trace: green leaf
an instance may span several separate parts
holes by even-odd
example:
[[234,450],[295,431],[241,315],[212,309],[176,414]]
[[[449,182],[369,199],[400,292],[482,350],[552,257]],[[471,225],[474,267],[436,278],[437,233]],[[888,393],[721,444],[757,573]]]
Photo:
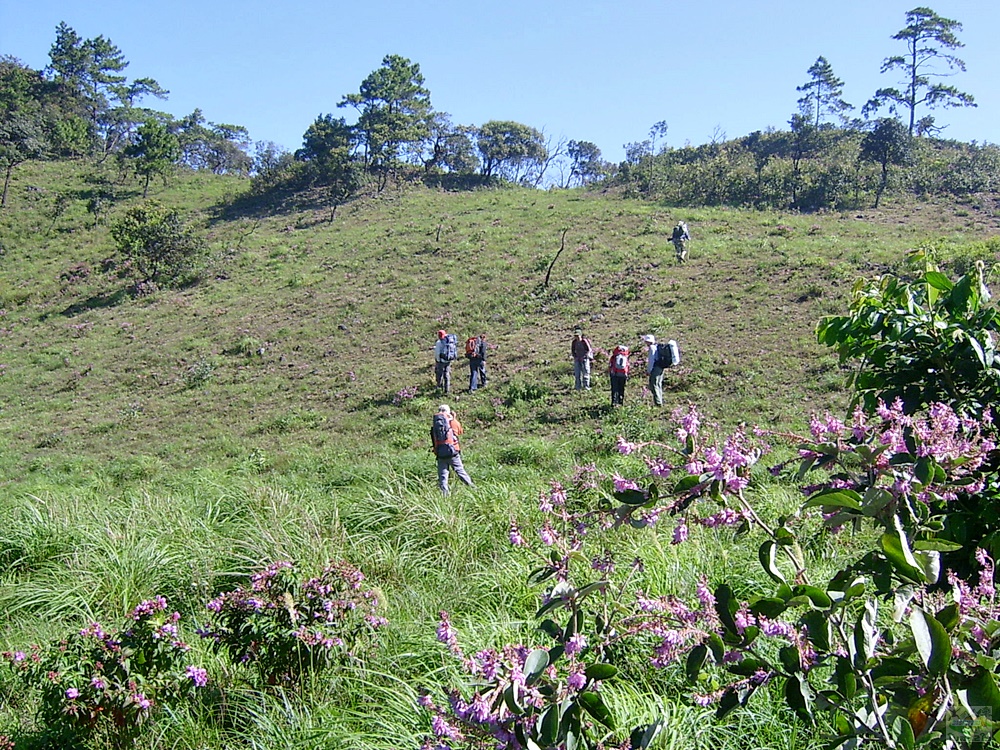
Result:
[[817,650],[825,652],[830,650],[830,638],[831,626],[827,615],[817,610],[810,610],[801,616],[801,621],[805,624],[809,641],[816,646]]
[[528,584],[536,584],[544,581],[556,574],[559,570],[559,567],[549,566],[544,566],[532,570],[527,579]]
[[685,671],[688,680],[692,682],[697,682],[698,678],[708,656],[708,647],[703,644],[699,644],[690,651],[686,660]]
[[588,665],[585,669],[584,673],[587,679],[597,681],[606,680],[615,677],[618,673],[618,668],[610,664],[599,662]]
[[884,532],[879,541],[880,545],[886,557],[898,574],[911,581],[922,583],[926,582],[924,571],[920,568],[909,547],[905,532],[896,517],[896,530]]
[[925,551],[954,552],[963,549],[963,545],[943,539],[936,539],[918,540],[914,542],[912,546],[915,551]]
[[664,720],[660,719],[648,725],[636,727],[630,735],[630,750],[646,750],[650,745],[662,729],[664,725]]
[[750,607],[750,611],[755,615],[759,616],[762,615],[772,620],[776,619],[788,609],[785,601],[779,598],[773,597],[764,597],[754,602]]
[[914,465],[914,475],[922,484],[927,485],[932,479],[934,475],[933,460],[926,456],[923,456],[918,459]]
[[[966,699],[969,706],[977,715],[996,716],[1000,715],[1000,690],[997,685],[995,675],[981,667],[977,667],[965,687],[966,691]],[[983,710],[988,707],[989,711]]]
[[987,359],[982,346],[978,340],[971,334],[967,334],[968,340],[970,345],[976,354],[979,361],[983,368],[988,368]]
[[786,702],[801,719],[810,723],[814,723],[813,709],[814,693],[805,676],[801,674],[794,674],[786,680],[784,693]]
[[602,580],[583,586],[577,593],[578,600],[581,600],[595,592],[604,592],[608,585],[608,581]]
[[526,677],[526,684],[531,685],[538,679],[547,667],[549,663],[549,654],[547,650],[543,649],[534,649],[526,658],[523,670]]
[[633,506],[640,506],[646,504],[650,499],[644,491],[635,489],[629,489],[613,493],[614,498],[623,504]]
[[862,512],[862,496],[853,490],[843,489],[833,489],[831,490],[824,490],[813,495],[803,504],[803,508],[821,507],[826,508],[842,508]]
[[538,628],[557,641],[562,641],[563,630],[551,619],[547,619],[538,624]]
[[687,475],[680,478],[674,487],[674,494],[683,494],[688,492],[701,483],[700,477],[693,475]]
[[733,634],[738,634],[738,630],[733,616],[736,611],[738,606],[733,597],[732,589],[726,584],[722,584],[714,591],[715,601],[715,608],[720,620],[727,631]]
[[779,651],[779,660],[787,673],[791,675],[797,672],[800,672],[802,668],[798,649],[793,646],[784,646]]
[[924,278],[927,284],[938,290],[947,292],[951,290],[954,286],[948,277],[944,274],[938,271],[929,271],[925,273]]
[[559,713],[558,706],[554,705],[550,705],[538,718],[536,722],[537,735],[542,747],[548,747],[554,744],[557,735],[559,724]]
[[715,714],[717,720],[722,719],[740,705],[740,699],[736,690],[732,688],[727,688],[720,701]]
[[842,696],[848,700],[852,700],[857,691],[857,677],[853,670],[849,660],[843,657],[838,656],[836,662],[835,675],[838,689]]
[[503,698],[508,709],[515,715],[522,715],[523,709],[520,705],[518,700],[520,687],[515,683],[510,683],[504,691]]
[[613,717],[603,701],[600,695],[594,692],[588,691],[579,695],[578,702],[588,714],[597,721],[609,729],[614,729],[614,722]]
[[911,750],[915,747],[915,738],[913,729],[909,717],[898,716],[892,721],[891,731],[895,738],[896,747]]
[[923,662],[930,673],[937,676],[944,674],[950,664],[952,654],[951,641],[943,625],[935,618],[917,607],[912,607],[909,619],[910,627],[914,637],[915,644]]
[[829,609],[833,603],[829,595],[822,589],[818,587],[809,585],[798,585],[793,588],[793,596],[798,597],[805,596],[811,603],[815,607],[819,609]]
[[715,633],[712,633],[707,640],[707,644],[712,653],[714,661],[718,664],[722,663],[726,650],[725,644],[719,635]]
[[758,551],[758,556],[761,564],[767,574],[777,583],[785,583],[786,581],[776,563],[777,544],[772,540],[766,540],[760,547]]
[[855,666],[864,669],[868,661],[874,655],[878,639],[878,632],[875,625],[877,616],[877,600],[870,599],[865,601],[865,610],[858,617],[853,636],[853,642],[855,650]]

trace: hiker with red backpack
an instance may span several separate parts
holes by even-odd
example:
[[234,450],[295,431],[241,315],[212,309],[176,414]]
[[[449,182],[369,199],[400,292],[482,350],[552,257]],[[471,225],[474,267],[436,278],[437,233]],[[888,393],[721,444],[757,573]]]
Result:
[[446,497],[449,493],[449,469],[454,470],[459,479],[471,488],[475,487],[471,478],[465,470],[460,456],[461,450],[458,438],[465,431],[455,415],[447,404],[441,404],[433,419],[431,428],[432,448],[437,460],[438,484],[441,491]]
[[630,354],[629,347],[622,345],[617,345],[609,358],[609,371],[611,390],[611,406],[618,406],[623,405],[626,381],[629,375],[630,367],[629,358]]
[[434,353],[436,386],[443,391],[445,395],[449,394],[451,378],[450,368],[452,363],[457,357],[457,338],[455,334],[449,334],[444,330],[438,330]]

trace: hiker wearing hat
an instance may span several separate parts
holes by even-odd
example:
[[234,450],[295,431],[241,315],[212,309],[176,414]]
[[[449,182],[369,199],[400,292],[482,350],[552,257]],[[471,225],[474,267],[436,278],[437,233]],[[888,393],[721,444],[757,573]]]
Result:
[[441,491],[446,497],[449,493],[449,469],[454,470],[459,479],[468,486],[474,488],[473,481],[464,468],[460,455],[461,451],[458,438],[464,431],[456,416],[447,404],[441,404],[433,419],[431,428],[432,448],[437,460],[438,484]]
[[450,368],[452,363],[457,357],[457,337],[453,334],[449,334],[444,330],[438,330],[434,353],[436,386],[446,395],[450,393]]
[[574,335],[571,346],[571,354],[574,366],[575,390],[590,390],[591,361],[593,357],[593,348],[590,341],[584,336],[581,328],[574,331]]
[[643,342],[648,346],[647,370],[649,379],[648,386],[653,396],[655,406],[662,406],[663,395],[662,390],[662,385],[664,368],[660,364],[657,354],[658,346],[665,346],[665,344],[658,345],[654,335],[648,334],[642,337]]

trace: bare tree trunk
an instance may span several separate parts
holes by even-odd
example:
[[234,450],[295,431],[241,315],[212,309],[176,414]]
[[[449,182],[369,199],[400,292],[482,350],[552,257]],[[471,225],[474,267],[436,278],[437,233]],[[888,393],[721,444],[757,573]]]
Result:
[[565,238],[568,228],[564,228],[562,231],[561,243],[560,247],[549,266],[545,277],[544,286],[546,289],[549,283],[550,275],[555,263],[565,246]]

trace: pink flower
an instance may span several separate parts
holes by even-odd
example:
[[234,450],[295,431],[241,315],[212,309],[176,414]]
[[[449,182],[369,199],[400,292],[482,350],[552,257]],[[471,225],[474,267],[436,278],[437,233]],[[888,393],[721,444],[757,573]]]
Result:
[[673,534],[673,538],[671,543],[675,545],[680,544],[687,540],[688,536],[688,527],[686,522],[684,519],[680,519],[675,527]]
[[188,666],[186,670],[186,676],[193,682],[196,687],[204,687],[207,683],[208,678],[206,669],[193,666]]
[[512,519],[510,526],[509,537],[510,543],[514,546],[524,546],[525,542],[523,537],[516,523]]

